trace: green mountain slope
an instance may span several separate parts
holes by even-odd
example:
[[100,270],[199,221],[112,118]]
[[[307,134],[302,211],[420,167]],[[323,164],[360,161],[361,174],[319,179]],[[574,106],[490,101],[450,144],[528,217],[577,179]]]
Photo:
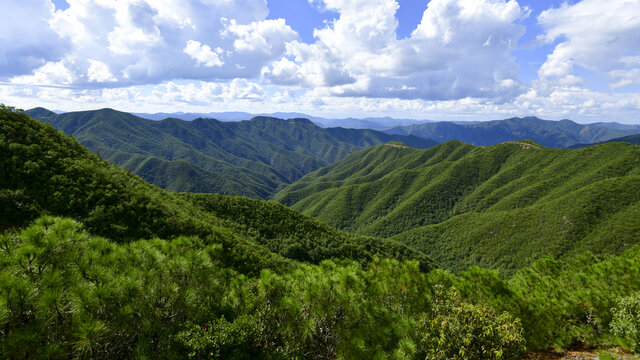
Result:
[[503,142],[530,139],[544,146],[551,147],[565,148],[578,143],[592,143],[636,133],[636,128],[623,126],[611,127],[600,124],[581,125],[569,120],[554,121],[544,120],[534,117],[516,118],[467,124],[447,122],[439,122],[395,127],[384,131],[391,134],[412,135],[432,139],[441,142],[456,140],[475,145],[492,145]]
[[67,113],[57,115],[41,107],[26,112],[41,120],[51,123],[54,127],[74,136],[78,141],[107,160],[117,164],[156,185],[175,191],[212,192],[261,198],[269,198],[278,187],[292,182],[309,172],[332,163],[351,153],[367,146],[397,139],[421,148],[432,146],[436,143],[416,137],[392,135],[369,130],[333,129],[322,129],[306,119],[294,119],[286,120],[264,117],[257,117],[251,120],[238,122],[223,122],[212,119],[198,119],[190,121],[169,118],[161,121],[153,121],[109,109]]
[[455,141],[451,141],[425,150],[414,149],[398,144],[381,145],[355,153],[335,164],[309,174],[276,195],[277,200],[305,214],[313,216],[330,225],[356,233],[393,238],[426,252],[447,268],[458,271],[472,265],[513,271],[546,254],[563,257],[587,250],[599,253],[618,253],[639,240],[640,224],[636,219],[640,212],[640,147],[621,143],[604,144],[580,150],[552,149],[542,147],[531,141],[510,142],[487,147],[478,147]]
[[277,203],[207,194],[178,194],[160,189],[99,158],[70,137],[21,113],[0,108],[0,162],[2,169],[0,176],[0,231],[25,225],[42,214],[71,217],[83,222],[90,232],[117,241],[125,242],[135,239],[159,237],[169,239],[178,236],[195,236],[225,245],[227,261],[252,271],[265,267],[280,267],[288,264],[283,257],[316,263],[328,258],[349,258],[366,262],[375,256],[420,260],[424,270],[431,268],[432,263],[425,255],[397,242],[349,234],[329,227],[315,220],[297,213]]
[[[14,359],[73,358],[110,359],[151,358],[182,359],[322,359],[333,358],[356,359],[392,358],[415,359],[519,359],[525,350],[565,348],[578,342],[596,345],[621,345],[638,351],[635,329],[640,286],[640,246],[635,246],[616,257],[599,258],[585,253],[563,262],[544,257],[505,280],[494,271],[473,268],[457,276],[441,269],[426,273],[428,257],[396,242],[346,234],[274,202],[210,194],[173,193],[156,187],[105,161],[54,128],[0,105],[0,340],[0,358]],[[313,262],[332,257],[343,258],[308,265],[282,257]],[[390,143],[392,149],[409,150],[405,144]],[[415,261],[379,259],[388,257]]]

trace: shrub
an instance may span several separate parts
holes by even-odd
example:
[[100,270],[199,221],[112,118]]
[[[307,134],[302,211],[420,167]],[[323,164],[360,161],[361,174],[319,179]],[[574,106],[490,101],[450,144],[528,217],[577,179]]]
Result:
[[461,302],[459,292],[452,288],[446,293],[441,286],[436,285],[433,308],[431,316],[424,314],[419,320],[417,327],[421,357],[429,360],[442,359],[507,359],[516,358],[525,350],[523,332],[520,320],[505,312],[499,315],[491,310],[480,305],[475,305]]
[[613,320],[610,325],[611,327],[612,333],[626,340],[631,345],[633,353],[640,354],[640,293],[633,294],[634,295],[620,299],[612,310]]

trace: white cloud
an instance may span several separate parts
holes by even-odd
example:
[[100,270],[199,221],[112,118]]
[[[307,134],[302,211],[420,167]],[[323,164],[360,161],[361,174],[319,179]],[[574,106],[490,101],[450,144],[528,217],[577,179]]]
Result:
[[[45,65],[62,61],[67,70],[73,74],[74,86],[106,86],[105,81],[96,80],[97,61],[109,68],[108,86],[115,87],[164,82],[171,79],[226,80],[237,78],[253,78],[259,76],[262,68],[285,52],[285,43],[299,37],[283,20],[264,20],[268,13],[265,0],[249,0],[240,2],[201,0],[188,1],[174,0],[121,0],[117,1],[95,0],[69,0],[69,9],[54,12],[49,0],[38,0],[42,29],[34,32],[32,45],[26,50],[20,47],[20,24],[32,16],[26,16],[5,19],[2,36],[6,33],[17,41],[4,44],[6,54],[25,52],[36,54],[39,46],[47,50],[46,43],[57,37],[70,45],[56,57],[57,52],[48,49],[45,56],[31,56],[28,66],[11,63],[7,72],[8,77],[32,72],[39,73],[46,71]],[[25,2],[10,2],[17,8],[27,13]],[[45,34],[44,26],[49,33]]]
[[187,54],[197,61],[198,64],[202,64],[207,67],[220,66],[224,64],[219,58],[217,53],[213,52],[208,45],[204,45],[197,41],[189,40],[183,50],[183,52]]
[[76,75],[66,67],[63,61],[57,62],[48,62],[39,68],[31,75],[25,75],[12,78],[11,81],[14,84],[39,85],[58,86],[71,85],[76,80]]
[[108,65],[100,61],[94,60],[89,60],[90,65],[87,72],[87,77],[89,82],[110,82],[117,81],[113,74],[110,71]]
[[[283,60],[265,71],[265,76],[275,83],[290,84],[299,77],[299,85],[329,87],[334,95],[438,100],[471,97],[490,97],[502,102],[511,99],[524,90],[517,76],[518,68],[511,53],[525,28],[516,21],[529,15],[528,9],[521,8],[515,0],[431,0],[421,22],[408,39],[396,40],[397,21],[394,15],[399,5],[395,0],[323,0],[322,5],[340,13],[340,17],[326,27],[314,32],[318,40],[313,44],[290,42],[287,47],[287,54],[296,65],[297,74],[292,73],[294,66]],[[286,63],[288,72],[282,71]]]
[[540,39],[550,43],[559,40],[560,42],[540,69],[540,78],[549,80],[558,79],[562,84],[567,84],[567,77],[573,76],[575,82],[574,65],[578,65],[590,70],[608,74],[613,82],[611,87],[622,87],[633,84],[640,85],[640,79],[637,74],[640,67],[640,19],[640,0],[584,0],[571,5],[565,3],[560,7],[547,10],[541,13],[537,20],[546,29]]
[[225,30],[221,33],[223,37],[228,37],[235,38],[233,44],[236,51],[240,53],[259,54],[271,59],[282,54],[285,50],[285,43],[297,39],[299,35],[286,24],[284,19],[266,20],[243,25],[232,19],[231,20],[223,19]]

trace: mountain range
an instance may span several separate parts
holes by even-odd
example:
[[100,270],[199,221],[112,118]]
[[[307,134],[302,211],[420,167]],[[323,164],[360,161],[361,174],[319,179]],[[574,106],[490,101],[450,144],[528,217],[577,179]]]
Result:
[[144,118],[154,120],[162,120],[168,118],[176,118],[189,121],[199,118],[211,118],[223,121],[240,121],[250,119],[259,116],[272,117],[284,119],[295,118],[304,118],[308,119],[322,127],[337,127],[359,129],[369,129],[382,130],[401,125],[409,125],[430,122],[429,120],[402,119],[387,117],[378,117],[356,118],[351,117],[345,118],[328,118],[313,116],[307,114],[295,112],[287,112],[261,113],[253,114],[245,112],[223,112],[195,113],[175,112],[173,113],[131,113],[134,115]]
[[507,119],[466,124],[449,122],[436,122],[394,127],[384,131],[390,134],[405,135],[413,135],[442,142],[457,140],[474,145],[492,145],[507,141],[530,139],[541,145],[549,147],[566,148],[575,144],[600,142],[640,132],[640,127],[636,125],[626,125],[614,123],[597,123],[585,125],[568,120],[553,121],[540,119],[536,117],[526,117],[520,118],[516,117]]
[[433,262],[423,254],[395,241],[373,238],[342,232],[276,203],[241,197],[232,197],[213,194],[182,194],[166,191],[150,184],[92,153],[73,138],[57,131],[53,127],[30,118],[26,114],[12,113],[0,108],[0,144],[3,150],[0,155],[0,162],[5,170],[0,175],[0,232],[13,228],[25,226],[41,214],[70,217],[82,222],[94,234],[104,236],[115,241],[126,242],[142,238],[171,238],[182,235],[198,236],[226,245],[230,262],[243,256],[256,257],[254,265],[250,261],[243,265],[246,269],[273,268],[290,266],[286,258],[316,263],[325,259],[339,257],[369,261],[376,255],[420,260],[425,269],[433,267]]
[[[640,190],[639,147],[626,143],[603,144],[578,150],[548,149],[528,139],[489,146],[476,146],[453,141],[418,150],[396,140],[366,148],[311,173],[284,189],[277,197],[300,207],[303,203],[350,232],[342,231],[276,202],[214,194],[177,193],[161,189],[103,159],[66,134],[15,109],[0,105],[0,324],[0,358],[247,358],[302,359],[307,358],[520,359],[525,351],[566,348],[577,343],[634,347],[633,329],[640,286],[640,247],[637,243]],[[105,112],[84,115],[96,121],[67,117],[64,127],[98,127],[110,117],[120,118],[110,129],[120,136],[128,130],[141,131],[127,120],[129,114]],[[266,118],[260,127],[282,130],[282,122]],[[108,146],[116,139],[87,132]],[[301,120],[286,120],[285,127],[309,126]],[[155,127],[147,127],[136,136],[153,136]],[[364,235],[375,233],[394,235],[391,239]],[[196,131],[178,126],[179,133]],[[39,108],[40,116],[52,116]]]
[[308,120],[299,118],[286,120],[267,117],[260,117],[238,122],[224,122],[213,119],[199,118],[191,121],[169,118],[159,121],[144,119],[131,114],[108,109],[57,114],[42,108],[27,110],[30,116],[49,123],[75,138],[105,159],[119,165],[153,184],[175,191],[202,192],[241,195],[257,198],[269,198],[278,188],[294,181],[309,172],[330,164],[353,152],[369,146],[395,140],[403,141],[420,148],[432,147],[436,142],[413,136],[393,135],[366,129],[322,128]]
[[390,237],[425,252],[447,268],[458,271],[474,265],[500,269],[508,274],[542,256],[569,257],[588,249],[602,253],[617,253],[638,242],[640,229],[640,147],[624,143],[609,143],[578,150],[546,148],[530,140],[511,141],[491,146],[474,146],[453,140],[428,149],[414,149],[402,143],[388,143],[357,152],[334,164],[311,173],[280,191],[275,198],[282,203],[335,227],[363,235]]

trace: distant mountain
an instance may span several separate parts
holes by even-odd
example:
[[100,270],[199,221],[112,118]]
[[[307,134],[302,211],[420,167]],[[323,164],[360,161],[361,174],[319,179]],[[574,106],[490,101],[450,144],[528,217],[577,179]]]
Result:
[[633,128],[621,124],[605,126],[601,123],[596,125],[582,125],[569,120],[554,121],[544,120],[534,117],[517,118],[517,117],[504,120],[499,120],[467,124],[448,122],[438,122],[396,127],[384,131],[391,134],[412,135],[432,139],[441,142],[456,140],[475,145],[491,145],[507,141],[513,141],[527,139],[531,139],[544,146],[565,148],[578,143],[591,143],[637,133]]
[[402,143],[388,143],[357,152],[334,164],[306,175],[277,194],[275,199],[307,215],[313,216],[330,225],[359,234],[393,238],[425,252],[447,268],[457,271],[475,265],[511,272],[545,255],[568,257],[587,250],[597,253],[617,253],[640,241],[640,227],[637,221],[640,211],[640,147],[622,143],[611,143],[579,150],[545,148],[528,139],[481,147],[450,141],[425,150],[414,149]]
[[612,139],[596,143],[586,144],[575,144],[570,147],[571,148],[577,149],[578,148],[582,148],[599,144],[603,143],[618,142],[625,142],[630,143],[636,145],[640,145],[640,134],[634,134],[636,135],[631,135]]
[[237,121],[248,120],[254,117],[259,116],[273,117],[282,119],[303,118],[308,119],[322,127],[337,127],[359,129],[371,129],[382,130],[397,126],[418,124],[432,121],[428,120],[398,119],[387,117],[351,118],[353,117],[337,119],[318,117],[296,112],[287,112],[261,113],[253,114],[245,112],[225,112],[193,113],[176,112],[174,113],[131,113],[134,115],[144,118],[154,120],[162,120],[168,118],[176,118],[189,121],[199,118],[211,118],[223,121]]
[[190,121],[199,118],[210,118],[222,121],[238,121],[247,120],[253,118],[255,115],[245,112],[221,112],[199,113],[189,113],[181,112],[167,113],[162,112],[158,113],[130,113],[133,115],[147,119],[154,120],[163,120],[169,118],[175,118]]
[[33,117],[50,123],[67,134],[71,134],[83,144],[106,159],[119,165],[148,181],[164,188],[177,191],[212,192],[261,198],[269,198],[278,188],[294,181],[311,171],[330,164],[365,147],[393,140],[403,141],[420,148],[432,147],[436,142],[413,136],[399,136],[371,130],[339,129],[324,129],[305,119],[295,119],[285,120],[267,117],[260,117],[238,122],[224,122],[213,119],[198,119],[188,121],[172,118],[156,121],[141,118],[131,114],[108,109],[56,114],[40,107],[26,112]]
[[632,124],[622,124],[614,122],[595,122],[597,123],[592,123],[587,125],[593,126],[597,126],[604,127],[615,130],[635,132],[636,133],[640,133],[640,125]]

